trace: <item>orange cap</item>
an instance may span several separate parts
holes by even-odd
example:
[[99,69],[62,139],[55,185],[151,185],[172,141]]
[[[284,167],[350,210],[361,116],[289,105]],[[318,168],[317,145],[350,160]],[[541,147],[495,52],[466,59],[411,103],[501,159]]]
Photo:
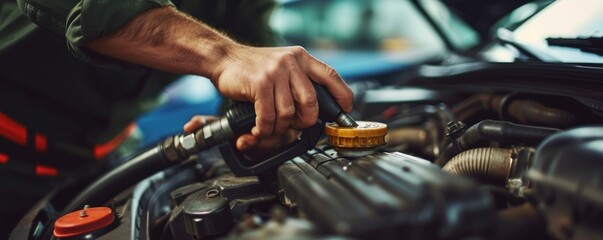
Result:
[[328,136],[328,144],[337,148],[352,149],[361,149],[374,148],[385,144],[385,136],[388,130],[386,124],[377,122],[363,121],[357,121],[358,126],[354,127],[341,127],[334,123],[327,124],[325,128],[325,132]]
[[93,208],[86,208],[82,210],[72,212],[61,217],[55,221],[54,230],[54,236],[58,238],[65,238],[88,233],[98,230],[111,224],[114,220],[114,215],[111,209],[107,207],[95,207]]

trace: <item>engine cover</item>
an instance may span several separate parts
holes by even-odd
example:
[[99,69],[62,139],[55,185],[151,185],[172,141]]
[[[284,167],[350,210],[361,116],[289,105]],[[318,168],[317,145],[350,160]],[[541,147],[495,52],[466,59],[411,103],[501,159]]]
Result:
[[423,159],[400,153],[379,153],[362,157],[348,158],[340,157],[336,151],[325,147],[313,150],[278,167],[279,199],[287,206],[297,208],[301,213],[316,224],[322,231],[333,234],[375,239],[418,239],[463,238],[475,236],[483,236],[494,226],[494,212],[490,195],[478,188],[476,184],[469,180],[442,172],[440,168]]

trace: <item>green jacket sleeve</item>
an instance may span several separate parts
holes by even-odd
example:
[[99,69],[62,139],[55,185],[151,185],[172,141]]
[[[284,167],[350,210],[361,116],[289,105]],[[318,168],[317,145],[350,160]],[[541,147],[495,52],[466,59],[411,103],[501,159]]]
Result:
[[99,55],[91,53],[85,50],[83,46],[92,40],[112,34],[137,14],[154,7],[167,6],[175,5],[169,0],[18,0],[19,6],[24,14],[31,20],[38,25],[52,32],[58,36],[66,39],[68,48],[74,55],[87,61],[98,64],[107,61]]

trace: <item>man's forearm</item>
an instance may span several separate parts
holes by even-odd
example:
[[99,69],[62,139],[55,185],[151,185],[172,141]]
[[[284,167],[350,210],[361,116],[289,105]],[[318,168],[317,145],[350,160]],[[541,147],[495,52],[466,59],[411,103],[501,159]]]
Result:
[[193,74],[209,77],[221,59],[228,58],[234,47],[243,47],[204,24],[180,12],[172,7],[161,7],[151,9],[139,14],[115,33],[109,36],[92,41],[86,47],[93,51],[101,54],[146,66],[171,72]]
[[148,10],[138,15],[114,34],[91,42],[87,47],[95,52],[146,66],[171,72],[193,74],[209,77],[222,96],[236,100],[253,102],[256,113],[256,127],[251,131],[254,136],[267,136],[271,134],[284,134],[290,126],[300,129],[312,126],[316,122],[318,115],[318,103],[312,81],[324,85],[335,98],[344,111],[349,112],[352,107],[352,92],[334,69],[313,57],[303,47],[287,47],[265,48],[244,46],[237,43],[202,23],[170,7],[162,7]]

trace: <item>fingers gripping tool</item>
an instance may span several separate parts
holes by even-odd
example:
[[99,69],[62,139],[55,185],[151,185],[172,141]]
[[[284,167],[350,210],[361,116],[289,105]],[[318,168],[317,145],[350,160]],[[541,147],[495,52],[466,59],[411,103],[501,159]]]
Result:
[[327,90],[321,85],[313,83],[316,93],[319,106],[319,119],[315,125],[302,131],[297,140],[276,151],[264,160],[259,162],[251,161],[235,147],[236,138],[242,134],[249,133],[255,125],[256,114],[252,102],[238,102],[232,105],[220,119],[202,127],[193,133],[175,136],[171,139],[165,139],[163,150],[165,157],[171,160],[182,159],[212,147],[217,146],[229,168],[238,176],[256,175],[295,157],[309,150],[315,146],[323,131],[326,122],[336,122],[339,126],[352,127],[357,126],[356,122],[345,112],[341,108]]

